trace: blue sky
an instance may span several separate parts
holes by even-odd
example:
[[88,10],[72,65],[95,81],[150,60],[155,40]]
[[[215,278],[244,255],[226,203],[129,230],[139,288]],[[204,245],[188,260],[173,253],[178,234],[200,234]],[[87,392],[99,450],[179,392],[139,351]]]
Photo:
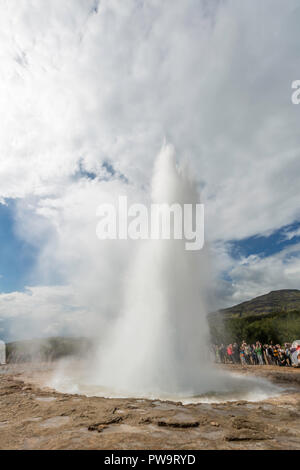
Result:
[[18,237],[15,230],[15,200],[7,200],[6,205],[0,204],[0,289],[0,293],[21,290],[26,286],[32,284],[32,270],[37,260],[38,250],[33,246]]
[[[229,241],[231,255],[235,258],[238,259],[242,257],[247,257],[251,255],[258,255],[262,258],[273,255],[283,250],[289,246],[299,243],[300,239],[300,222],[296,222],[282,227],[276,230],[271,234],[264,236],[258,235],[249,237],[239,240],[233,240]],[[289,239],[289,233],[292,238]]]

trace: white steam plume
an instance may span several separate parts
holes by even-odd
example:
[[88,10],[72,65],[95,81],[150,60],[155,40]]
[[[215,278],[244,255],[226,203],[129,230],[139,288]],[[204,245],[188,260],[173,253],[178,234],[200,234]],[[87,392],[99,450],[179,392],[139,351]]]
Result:
[[[141,242],[128,274],[123,310],[112,334],[100,348],[96,363],[93,368],[93,382],[111,389],[129,393],[185,393],[192,394],[206,392],[212,385],[208,379],[210,365],[208,340],[209,334],[204,303],[204,285],[200,285],[208,269],[207,254],[205,250],[197,251],[185,251],[185,240],[174,240],[149,240]],[[152,183],[152,203],[200,203],[195,183],[190,180],[186,171],[179,169],[176,165],[174,151],[170,145],[164,145],[156,161]]]

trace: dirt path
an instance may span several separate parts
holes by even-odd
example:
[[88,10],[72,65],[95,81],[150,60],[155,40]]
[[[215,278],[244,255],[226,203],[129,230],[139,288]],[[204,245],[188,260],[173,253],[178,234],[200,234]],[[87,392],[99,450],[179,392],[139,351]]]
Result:
[[7,367],[0,369],[0,449],[300,449],[300,370],[274,367],[256,367],[224,366],[225,368],[246,374],[255,374],[266,377],[277,383],[286,383],[293,384],[295,390],[276,398],[254,403],[242,401],[228,403],[183,405],[179,403],[134,399],[111,399],[64,394],[41,388],[37,385],[39,377],[47,372],[46,367],[37,367],[24,375],[24,366]]

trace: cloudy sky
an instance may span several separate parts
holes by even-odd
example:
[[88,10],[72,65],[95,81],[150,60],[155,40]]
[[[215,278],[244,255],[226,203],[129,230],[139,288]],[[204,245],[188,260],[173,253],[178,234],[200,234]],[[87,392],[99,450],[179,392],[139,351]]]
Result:
[[4,339],[60,334],[90,334],[96,326],[101,329],[120,306],[120,292],[132,247],[104,245],[95,237],[96,206],[124,193],[134,200],[143,200],[149,188],[154,160],[165,138],[175,146],[178,160],[187,160],[199,186],[206,213],[206,239],[211,249],[212,267],[215,275],[214,298],[209,308],[225,307],[272,290],[300,287],[300,218],[299,195],[300,158],[300,105],[291,104],[292,82],[300,78],[300,0],[125,0],[0,0],[0,114],[0,336]]

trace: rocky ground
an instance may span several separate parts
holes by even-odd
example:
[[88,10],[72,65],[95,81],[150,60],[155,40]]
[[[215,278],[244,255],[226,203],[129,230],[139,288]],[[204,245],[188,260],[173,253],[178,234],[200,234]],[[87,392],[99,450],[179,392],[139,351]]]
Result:
[[245,374],[254,374],[266,377],[277,383],[292,385],[293,389],[279,397],[253,403],[244,401],[210,404],[193,404],[185,405],[168,401],[133,399],[111,399],[64,394],[39,386],[40,377],[48,373],[51,367],[47,366],[31,367],[29,373],[26,365],[0,367],[0,449],[300,449],[300,370],[267,366],[244,367],[227,365],[223,367]]

